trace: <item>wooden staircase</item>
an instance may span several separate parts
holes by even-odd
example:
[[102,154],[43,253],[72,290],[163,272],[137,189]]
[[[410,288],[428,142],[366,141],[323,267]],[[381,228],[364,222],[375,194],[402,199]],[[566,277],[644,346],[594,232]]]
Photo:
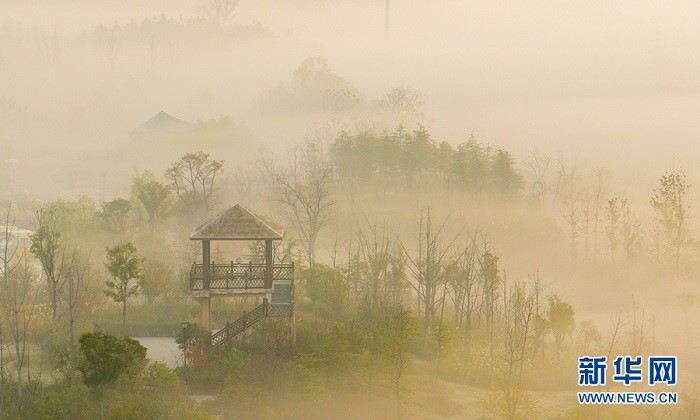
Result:
[[227,323],[226,327],[213,334],[211,338],[211,344],[214,349],[221,348],[226,343],[231,341],[236,336],[240,334],[263,318],[267,315],[269,305],[266,299],[264,299],[262,304],[231,323]]
[[266,317],[281,317],[292,316],[293,289],[291,284],[275,284],[273,290],[271,302],[264,298],[263,303],[241,317],[230,323],[220,330],[211,336],[211,344],[213,349],[223,348],[226,344],[231,342],[235,337],[242,333],[262,319]]

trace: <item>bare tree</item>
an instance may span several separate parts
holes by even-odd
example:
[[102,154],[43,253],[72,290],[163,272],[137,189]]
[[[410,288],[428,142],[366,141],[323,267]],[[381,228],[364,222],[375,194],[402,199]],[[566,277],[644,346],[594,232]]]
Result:
[[263,186],[264,181],[258,172],[251,169],[245,170],[239,168],[233,176],[231,183],[231,188],[233,193],[241,202],[253,205],[258,199]]
[[[22,394],[22,378],[24,369],[28,369],[29,363],[30,347],[28,342],[30,326],[34,317],[38,301],[39,289],[35,286],[38,280],[32,275],[27,256],[21,254],[20,259],[21,263],[20,268],[8,276],[6,283],[1,286],[0,300],[11,337],[13,346],[15,375],[18,382],[18,395]],[[30,378],[28,370],[26,376]]]
[[[12,206],[9,202],[4,210],[4,230],[2,233],[2,254],[0,254],[0,273],[2,276],[2,285],[9,285],[10,277],[18,268],[21,262],[22,262],[18,255],[19,246],[19,242],[12,237],[11,226],[15,222],[12,218]],[[6,303],[0,300],[2,312],[0,315],[0,383],[4,383],[5,379],[4,345],[3,341],[3,329],[7,326],[8,320],[5,315],[6,307]]]
[[620,235],[624,251],[628,262],[638,255],[642,246],[641,242],[642,242],[643,233],[641,228],[641,224],[637,217],[633,214],[626,200],[621,210]]
[[531,347],[530,342],[532,338],[533,328],[537,310],[535,296],[527,290],[526,284],[516,283],[512,285],[504,306],[504,315],[502,333],[502,344],[499,355],[508,369],[506,375],[507,384],[520,384],[523,366],[528,351]]
[[367,231],[358,228],[357,258],[355,268],[359,275],[357,286],[361,299],[361,303],[371,314],[375,314],[397,308],[403,304],[402,293],[406,285],[405,260],[401,252],[396,235],[390,235],[386,225],[369,224]]
[[533,202],[539,202],[544,199],[549,189],[548,181],[547,177],[548,177],[551,161],[550,157],[542,155],[537,150],[532,150],[528,153],[528,157],[525,162],[526,168],[526,177],[528,186],[527,199]]
[[202,204],[206,213],[210,210],[212,196],[216,189],[215,183],[217,176],[223,172],[223,160],[218,161],[210,158],[209,154],[199,151],[198,152],[185,154],[180,160],[172,164],[165,172],[165,178],[170,181],[176,195],[184,206],[187,213],[192,217],[195,213]]
[[591,225],[593,224],[595,216],[595,202],[589,189],[585,188],[581,193],[582,203],[581,221],[582,223],[581,230],[584,236],[585,257],[585,261],[589,262],[589,256],[590,244],[589,240],[591,229]]
[[[452,338],[450,332],[450,328],[444,324],[444,317],[446,297],[448,287],[443,287],[442,292],[440,314],[436,330],[433,331],[434,343],[437,350],[436,366],[435,371],[435,381],[438,381],[440,373],[440,362],[441,364],[443,354],[447,352],[452,347]],[[448,268],[449,270],[456,265],[453,262]]]
[[482,291],[483,293],[483,310],[487,325],[489,338],[490,371],[492,384],[495,377],[495,350],[494,352],[495,332],[496,303],[499,294],[498,289],[502,281],[504,288],[504,300],[505,298],[505,280],[500,274],[498,266],[498,262],[499,258],[488,250],[483,253],[481,260],[480,275],[483,285]]
[[19,242],[11,243],[10,232],[12,219],[11,214],[11,206],[7,206],[5,213],[4,251],[1,263],[2,271],[2,283],[0,287],[0,307],[5,324],[12,338],[13,360],[18,397],[21,398],[23,390],[23,370],[27,368],[27,380],[30,379],[28,368],[30,349],[28,343],[28,335],[38,299],[39,289],[35,286],[37,282],[30,269],[27,253],[21,252]]
[[303,147],[295,149],[290,155],[287,165],[281,168],[275,168],[271,159],[261,158],[261,165],[271,184],[274,193],[278,200],[284,204],[288,211],[293,229],[297,234],[306,253],[306,259],[310,266],[315,266],[315,251],[318,234],[334,217],[333,207],[335,203],[331,189],[333,182],[333,170],[322,155],[318,145],[307,141]]
[[575,166],[568,171],[562,166],[559,191],[559,196],[562,216],[566,223],[569,231],[570,240],[569,249],[569,254],[571,258],[572,270],[574,261],[578,253],[578,240],[582,215],[582,192],[575,171]]
[[51,205],[40,206],[35,212],[37,225],[36,231],[31,237],[31,250],[35,257],[40,261],[43,273],[49,286],[49,294],[51,301],[52,319],[56,321],[58,314],[58,302],[64,281],[64,276],[67,269],[65,247],[61,238],[62,234],[61,229],[61,221],[56,207]]
[[467,340],[471,340],[474,314],[480,309],[478,305],[481,285],[479,274],[481,252],[477,244],[478,230],[466,243],[463,251],[455,262],[456,266],[450,273],[448,280],[448,284],[451,290],[451,295],[455,311],[455,321],[460,328],[464,325]]
[[560,357],[562,345],[566,339],[570,336],[575,326],[575,321],[574,317],[575,313],[573,307],[568,303],[564,301],[557,295],[551,295],[549,299],[548,319],[554,341],[557,360]]
[[498,350],[499,356],[504,363],[502,372],[492,391],[482,400],[487,410],[503,418],[525,418],[536,417],[534,404],[525,387],[522,380],[522,369],[528,352],[531,348],[530,342],[532,341],[537,311],[535,289],[528,291],[526,285],[522,283],[514,283],[508,291],[506,279],[504,274],[503,287],[503,317],[499,336],[501,340]]
[[591,320],[585,320],[580,323],[578,328],[580,333],[581,343],[581,349],[578,354],[589,354],[591,344],[596,343],[600,345],[602,337],[599,332],[597,328],[595,323]]
[[687,227],[688,212],[690,208],[687,202],[687,191],[690,186],[687,182],[685,173],[682,171],[669,172],[665,173],[659,180],[660,186],[654,189],[651,204],[658,215],[657,221],[664,231],[669,245],[675,252],[675,260],[676,272],[678,272],[680,261],[680,249],[686,246],[692,245],[694,241],[690,236]]
[[611,256],[611,262],[614,262],[616,252],[619,241],[620,219],[621,213],[621,209],[626,206],[626,200],[617,196],[608,200],[608,204],[606,208],[606,222],[607,220],[606,232],[609,243]]
[[599,224],[600,218],[599,211],[601,207],[601,202],[609,175],[609,172],[605,169],[601,168],[594,171],[594,182],[593,205],[593,217],[594,253],[594,259],[597,260],[598,252],[598,242]]
[[204,13],[206,17],[215,22],[220,26],[224,27],[235,10],[240,0],[208,0],[200,6],[200,10]]
[[401,123],[411,125],[422,118],[423,114],[420,109],[424,104],[424,97],[423,93],[408,86],[398,86],[393,88],[382,97],[379,101],[379,105],[384,112],[383,119],[387,127],[390,123],[393,127]]
[[631,343],[631,354],[641,354],[648,343],[649,335],[652,333],[651,328],[653,321],[653,313],[651,313],[645,305],[639,304],[633,296],[632,306],[626,310],[626,314],[630,331],[629,332]]
[[539,271],[536,271],[528,277],[532,285],[532,295],[534,300],[535,312],[535,316],[533,328],[533,358],[539,356],[540,365],[544,366],[546,353],[545,339],[550,328],[549,321],[543,312],[543,301],[544,295],[547,285],[542,285],[542,277]]
[[75,324],[83,313],[83,308],[89,292],[91,278],[94,268],[89,255],[83,255],[75,248],[72,253],[69,267],[67,275],[67,294],[66,298],[67,308],[67,315],[69,330],[69,361],[70,379],[71,385],[75,385],[76,381],[76,373],[78,365],[78,353],[76,348],[75,329]]
[[422,328],[424,344],[426,346],[433,318],[443,301],[436,300],[438,291],[444,286],[447,279],[446,268],[451,258],[451,247],[458,237],[458,233],[444,246],[440,244],[442,232],[448,220],[447,218],[434,230],[429,208],[426,212],[421,211],[418,228],[417,256],[412,257],[402,244],[402,248],[409,263],[409,267],[416,281],[409,283],[416,293],[418,298],[418,312],[423,314],[423,323]]
[[418,112],[419,108],[424,104],[424,97],[423,93],[407,86],[398,86],[393,88],[382,97],[380,101],[380,105],[385,108],[405,110],[409,110],[413,112]]
[[331,266],[334,270],[337,266],[338,258],[338,254],[341,249],[348,241],[344,240],[340,240],[339,235],[339,226],[336,225],[332,244],[330,247],[326,246],[325,248],[329,258],[331,262]]
[[624,316],[622,310],[619,310],[611,319],[607,337],[603,345],[603,351],[609,360],[612,358],[613,354],[617,351],[623,336],[624,329],[627,324],[627,321]]
[[6,284],[9,275],[17,269],[21,262],[19,258],[18,253],[20,243],[12,238],[12,224],[14,224],[14,220],[12,216],[12,210],[11,203],[8,203],[4,210],[4,230],[2,233],[2,239],[3,251],[0,255],[0,273],[2,276],[3,280]]
[[412,327],[413,321],[408,310],[401,308],[389,318],[388,327],[384,335],[384,348],[390,382],[396,401],[397,417],[401,418],[402,402],[402,397],[404,393],[405,384],[405,377],[410,367],[410,358],[408,352],[408,348],[412,340]]

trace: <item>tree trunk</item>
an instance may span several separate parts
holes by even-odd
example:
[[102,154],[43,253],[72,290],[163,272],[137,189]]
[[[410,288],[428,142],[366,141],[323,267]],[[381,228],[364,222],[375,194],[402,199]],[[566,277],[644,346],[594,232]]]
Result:
[[57,316],[57,286],[56,282],[52,279],[49,279],[50,283],[51,304],[52,314],[52,321],[56,322]]
[[76,382],[76,376],[75,372],[77,363],[77,357],[75,349],[74,324],[74,320],[72,316],[69,321],[70,349],[70,380],[71,386],[74,386]]
[[314,267],[315,265],[315,251],[316,233],[314,232],[310,232],[309,237],[307,255],[307,257],[310,267]]
[[123,335],[126,335],[126,299],[124,299],[122,307],[123,333]]

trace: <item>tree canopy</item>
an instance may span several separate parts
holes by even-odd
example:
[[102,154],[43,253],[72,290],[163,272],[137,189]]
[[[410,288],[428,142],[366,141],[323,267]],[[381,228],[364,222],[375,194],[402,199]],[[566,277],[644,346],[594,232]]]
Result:
[[353,135],[343,131],[331,145],[329,155],[339,177],[349,181],[382,180],[387,183],[401,178],[408,188],[413,188],[418,180],[428,181],[432,180],[442,184],[446,190],[455,189],[477,195],[486,193],[513,198],[518,196],[524,185],[523,177],[515,167],[515,160],[511,153],[504,149],[493,150],[480,144],[472,134],[468,140],[453,147],[447,142],[437,142],[423,126],[419,126],[410,132],[400,125],[394,131],[379,133],[368,130]]
[[79,339],[79,350],[83,358],[79,369],[83,375],[85,384],[91,387],[114,382],[122,374],[136,374],[145,366],[147,349],[137,341],[128,337],[119,337],[99,331],[84,333]]
[[125,328],[126,318],[126,307],[128,299],[139,294],[140,283],[137,282],[141,279],[141,268],[144,260],[136,256],[136,249],[133,244],[129,242],[106,248],[107,256],[106,268],[113,279],[105,281],[106,288],[104,293],[116,303],[122,303],[122,309],[123,325]]

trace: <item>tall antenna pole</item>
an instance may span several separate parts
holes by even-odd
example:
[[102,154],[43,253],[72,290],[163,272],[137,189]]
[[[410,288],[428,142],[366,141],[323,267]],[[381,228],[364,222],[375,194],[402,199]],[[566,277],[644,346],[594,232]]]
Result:
[[387,38],[389,37],[390,29],[390,0],[385,0],[385,33]]

